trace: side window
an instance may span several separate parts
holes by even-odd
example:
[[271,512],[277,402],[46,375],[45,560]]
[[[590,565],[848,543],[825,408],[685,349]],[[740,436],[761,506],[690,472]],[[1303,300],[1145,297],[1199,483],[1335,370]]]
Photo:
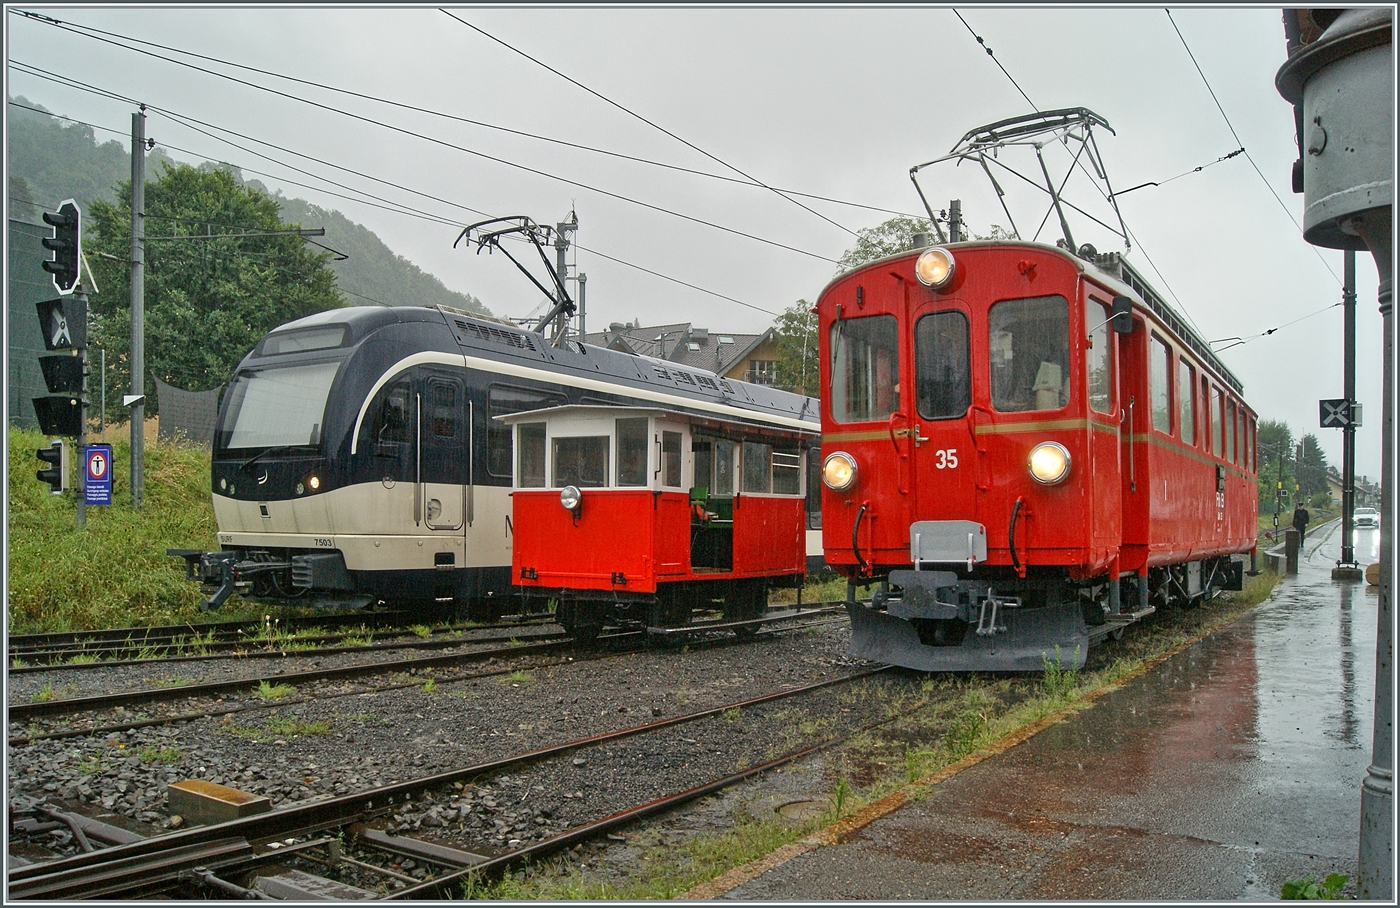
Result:
[[966,315],[959,311],[943,311],[922,316],[915,325],[915,358],[917,407],[920,415],[928,419],[963,417],[970,405],[969,327]]
[[681,487],[682,471],[681,442],[682,438],[681,432],[669,431],[663,431],[661,451],[662,483],[666,487],[677,488]]
[[1189,445],[1195,445],[1195,402],[1194,397],[1195,369],[1183,358],[1178,360],[1178,404],[1180,435],[1182,441]]
[[646,417],[628,417],[616,419],[617,456],[616,481],[618,486],[645,486],[647,482],[647,443],[648,421]]
[[773,491],[771,478],[773,454],[771,445],[753,442],[743,442],[742,465],[743,474],[742,491],[752,493],[765,493]]
[[1236,426],[1237,420],[1235,400],[1228,400],[1227,407],[1225,442],[1226,447],[1225,460],[1232,462],[1237,462],[1236,453]]
[[508,386],[494,385],[488,389],[487,426],[487,470],[496,477],[511,478],[513,457],[511,428],[492,417],[564,404],[566,399],[561,395]]
[[517,473],[520,488],[543,488],[545,484],[545,423],[540,423],[520,424],[518,430],[520,447]]
[[893,314],[837,320],[830,327],[831,370],[830,405],[833,418],[840,423],[885,420],[899,408],[898,324]]
[[1110,334],[1108,325],[1109,309],[1102,302],[1086,298],[1085,315],[1088,343],[1086,354],[1087,386],[1090,406],[1095,412],[1112,413],[1112,383]]
[[772,490],[775,494],[796,495],[803,493],[801,478],[802,459],[796,447],[788,449],[774,449],[772,453]]
[[1224,398],[1223,391],[1215,388],[1211,399],[1212,401],[1211,421],[1212,425],[1212,453],[1218,456],[1224,456],[1225,421]]
[[410,380],[406,377],[395,381],[382,389],[376,402],[372,407],[368,421],[368,439],[376,445],[393,445],[409,443],[412,439],[412,394]]
[[713,485],[710,490],[711,497],[732,497],[735,490],[735,478],[736,446],[733,441],[717,439],[714,444],[714,460]]
[[1067,404],[1069,396],[1068,302],[1061,296],[1042,297],[998,302],[991,307],[988,315],[990,376],[993,408],[1002,412],[1015,412],[1059,409]]
[[433,437],[439,439],[454,439],[457,434],[457,412],[458,386],[452,382],[436,380],[431,382],[429,388],[430,410],[430,431]]
[[1151,341],[1150,360],[1150,392],[1153,428],[1165,434],[1170,434],[1171,428],[1170,388],[1169,369],[1170,347],[1159,337],[1154,334]]

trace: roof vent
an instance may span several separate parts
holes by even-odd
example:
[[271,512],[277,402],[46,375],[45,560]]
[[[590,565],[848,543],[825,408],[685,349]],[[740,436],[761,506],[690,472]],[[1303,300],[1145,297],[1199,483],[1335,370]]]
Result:
[[709,333],[707,328],[691,328],[691,337],[698,341],[703,341],[708,340]]

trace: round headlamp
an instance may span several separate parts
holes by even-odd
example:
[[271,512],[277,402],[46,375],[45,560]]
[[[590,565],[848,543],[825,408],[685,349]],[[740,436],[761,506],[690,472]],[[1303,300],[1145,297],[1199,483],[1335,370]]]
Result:
[[566,510],[573,511],[579,508],[581,501],[581,491],[576,487],[571,485],[563,488],[560,494],[560,500],[561,504]]
[[314,492],[319,490],[321,483],[319,477],[313,474],[307,479],[307,484],[310,490]]
[[1032,449],[1028,458],[1028,469],[1033,479],[1044,485],[1055,485],[1064,481],[1070,473],[1071,459],[1070,454],[1064,446],[1055,442],[1042,442]]
[[942,288],[949,283],[954,273],[955,265],[951,252],[941,247],[930,247],[919,256],[915,268],[917,278],[924,285],[934,289]]
[[831,489],[835,491],[845,491],[853,486],[857,477],[857,468],[854,459],[848,454],[844,452],[835,452],[826,457],[823,462],[822,473],[823,482]]

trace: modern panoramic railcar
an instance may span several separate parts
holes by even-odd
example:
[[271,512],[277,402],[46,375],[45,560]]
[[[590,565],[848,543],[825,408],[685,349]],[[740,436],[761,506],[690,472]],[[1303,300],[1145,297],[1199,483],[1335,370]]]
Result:
[[823,524],[825,560],[851,580],[884,582],[870,606],[850,602],[856,655],[925,670],[1039,670],[1047,657],[1082,666],[1089,646],[1169,602],[1194,600],[1242,584],[1240,554],[1254,551],[1257,507],[1255,412],[1243,401],[1240,383],[1201,340],[1120,257],[1019,241],[978,241],[936,246],[895,255],[838,276],[818,298],[822,382]]
[[719,418],[742,419],[756,416],[800,432],[816,429],[815,400],[668,363],[564,340],[553,344],[541,334],[449,309],[405,306],[337,309],[301,319],[270,332],[241,363],[221,402],[213,449],[211,476],[220,551],[171,550],[185,559],[188,577],[203,583],[212,609],[233,593],[292,603],[337,605],[457,603],[489,617],[511,591],[513,441],[510,427],[494,417],[556,405],[655,406]]
[[751,633],[766,609],[769,588],[800,586],[806,570],[804,454],[817,435],[818,426],[796,427],[755,414],[741,418],[663,408],[567,406],[502,417],[513,428],[516,465],[512,509],[514,536],[512,570],[515,583],[526,597],[556,599],[555,619],[581,640],[593,639],[603,627],[637,623],[650,628],[686,627],[697,610],[719,609],[741,634]]

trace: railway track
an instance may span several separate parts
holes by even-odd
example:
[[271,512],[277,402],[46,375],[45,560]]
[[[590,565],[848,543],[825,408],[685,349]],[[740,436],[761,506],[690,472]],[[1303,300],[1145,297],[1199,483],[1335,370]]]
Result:
[[10,636],[7,654],[12,671],[31,671],[50,666],[66,666],[118,661],[142,661],[142,653],[145,659],[166,659],[184,656],[204,657],[213,654],[276,651],[290,645],[303,650],[383,632],[402,637],[444,637],[477,631],[502,633],[550,621],[548,614],[525,614],[513,620],[486,624],[471,622],[432,625],[412,622],[412,616],[401,611],[343,615],[294,615],[259,621],[234,621]]
[[[502,645],[476,646],[501,642],[495,639],[466,641],[449,645],[476,647],[462,652],[355,663],[333,667],[317,665],[296,672],[285,669],[286,653],[281,654],[283,666],[274,672],[193,683],[167,684],[82,696],[51,696],[8,704],[11,746],[39,739],[108,733],[161,724],[291,705],[309,698],[290,696],[290,692],[341,681],[358,685],[329,692],[313,693],[312,697],[346,696],[420,685],[430,679],[441,682],[499,675],[512,670],[508,667],[482,672],[469,667],[501,661],[508,666],[523,659],[546,657],[572,650],[573,644],[567,637],[557,634],[533,643],[511,638]],[[833,621],[833,608],[823,607],[805,611],[784,611],[744,624],[761,626],[771,632]],[[648,646],[651,638],[639,632],[618,632],[600,639],[614,654]],[[688,638],[702,632],[731,629],[734,623],[710,622],[690,626]],[[152,715],[130,711],[177,703],[179,711],[168,707]],[[725,635],[703,645],[728,645],[736,639]],[[73,667],[80,671],[109,663],[91,663]],[[377,648],[353,648],[357,653],[378,652]],[[386,649],[402,648],[413,644],[387,644]],[[309,661],[312,654],[297,653],[298,658]],[[428,649],[443,641],[418,644]]]
[[[332,876],[346,868],[378,878],[387,898],[401,899],[459,897],[468,879],[487,879],[516,866],[609,833],[637,821],[745,781],[900,717],[896,715],[850,725],[838,733],[826,734],[780,754],[748,762],[745,766],[592,818],[528,844],[508,849],[445,846],[381,830],[378,826],[404,804],[451,797],[465,785],[569,758],[574,765],[595,749],[704,722],[734,722],[734,715],[849,685],[886,671],[880,666],[813,683],[529,751],[343,797],[305,804],[149,839],[132,839],[71,857],[13,868],[8,875],[9,894],[12,899],[130,898],[208,894],[246,898],[292,897],[332,892],[351,885],[292,865],[307,862]],[[20,813],[41,819],[20,828],[43,831],[60,824],[78,832],[93,825],[69,813],[30,804]],[[385,855],[407,855],[435,869],[424,881],[383,865]]]

